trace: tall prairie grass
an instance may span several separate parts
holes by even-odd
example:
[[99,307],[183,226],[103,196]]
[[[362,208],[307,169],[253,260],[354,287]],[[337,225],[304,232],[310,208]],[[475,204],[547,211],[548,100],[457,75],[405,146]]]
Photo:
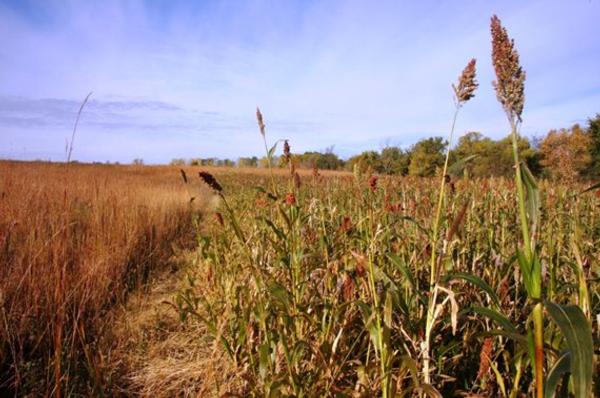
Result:
[[153,269],[164,267],[173,252],[172,245],[188,245],[192,240],[188,194],[177,178],[178,170],[172,168],[1,162],[0,170],[0,391],[38,395],[68,395],[83,388],[87,383],[101,380],[102,358],[98,350],[97,339],[111,324],[111,306],[122,301],[129,290],[145,279]]

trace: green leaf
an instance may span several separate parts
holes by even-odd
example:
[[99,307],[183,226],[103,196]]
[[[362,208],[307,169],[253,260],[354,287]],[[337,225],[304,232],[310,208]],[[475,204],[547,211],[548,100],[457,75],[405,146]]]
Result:
[[531,228],[531,233],[534,232],[538,224],[540,213],[541,204],[539,188],[532,173],[524,162],[523,162],[520,167],[522,179],[527,192],[526,207]]
[[506,331],[510,333],[518,334],[516,327],[511,323],[509,319],[502,314],[497,311],[485,307],[473,306],[472,308],[473,312],[487,317],[494,321]]
[[259,345],[258,349],[259,353],[259,373],[262,379],[264,380],[266,376],[268,368],[269,362],[270,348],[268,344],[269,343],[262,343],[264,344]]
[[449,166],[447,170],[447,174],[457,176],[461,173],[468,162],[469,162],[478,156],[479,155],[470,155],[466,157],[461,159],[460,159]]
[[268,155],[269,159],[272,159],[275,151],[277,147],[278,143],[282,140],[277,140],[274,144],[268,151]]
[[387,256],[390,261],[399,268],[404,277],[408,280],[414,292],[418,292],[417,285],[416,287],[415,279],[410,269],[406,265],[404,261],[397,255],[389,253]]
[[547,378],[545,385],[545,398],[554,398],[556,395],[556,388],[561,379],[566,374],[570,373],[570,352],[566,351],[563,355],[562,354],[554,364],[548,373]]
[[523,279],[523,283],[526,289],[529,296],[532,297],[533,288],[532,283],[532,273],[531,264],[522,251],[517,249],[517,259],[518,263]]
[[570,353],[570,368],[575,398],[586,398],[592,396],[593,354],[593,344],[591,327],[581,309],[575,305],[568,305],[564,306],[549,301],[545,301],[545,305],[549,315],[552,319],[559,327],[566,341],[567,348]]
[[401,357],[401,368],[407,367],[409,371],[411,376],[414,387],[419,387],[420,385],[418,369],[416,361],[408,355],[405,355]]
[[454,279],[461,279],[475,285],[487,293],[490,298],[498,308],[501,307],[500,301],[494,290],[483,280],[477,276],[472,274],[466,273],[454,273],[445,277],[445,281],[447,282]]
[[289,294],[287,290],[279,283],[274,282],[268,285],[268,291],[275,300],[277,302],[288,312],[290,305]]

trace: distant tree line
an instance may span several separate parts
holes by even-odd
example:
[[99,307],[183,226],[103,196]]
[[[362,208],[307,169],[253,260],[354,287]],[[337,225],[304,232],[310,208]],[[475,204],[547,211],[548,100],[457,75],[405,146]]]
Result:
[[[520,157],[535,175],[551,178],[572,179],[584,177],[600,177],[600,113],[593,118],[589,119],[586,126],[574,125],[572,127],[549,131],[544,137],[530,140],[524,137],[518,137],[518,148]],[[368,150],[344,160],[340,159],[333,151],[333,146],[322,152],[313,151],[292,155],[292,161],[297,168],[329,170],[342,170],[378,173],[382,174],[420,176],[425,177],[435,175],[443,165],[448,142],[440,136],[423,139],[406,149],[394,146],[385,147],[380,151]],[[450,153],[450,164],[461,164],[460,171],[474,177],[501,176],[512,175],[513,154],[510,135],[497,141],[476,132],[468,132],[460,137]],[[172,165],[243,167],[268,167],[267,157],[242,157],[236,160],[211,158],[185,160],[173,158]],[[273,166],[285,167],[285,163],[275,156]]]

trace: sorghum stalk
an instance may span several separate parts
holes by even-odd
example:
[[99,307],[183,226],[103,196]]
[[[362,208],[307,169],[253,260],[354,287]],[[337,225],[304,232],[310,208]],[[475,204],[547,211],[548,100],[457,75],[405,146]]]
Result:
[[[491,19],[492,51],[492,59],[497,80],[493,82],[497,97],[507,115],[510,123],[513,153],[515,165],[515,180],[517,188],[520,224],[522,233],[525,259],[532,272],[541,273],[541,270],[533,270],[532,264],[536,260],[528,223],[526,208],[526,201],[518,148],[518,129],[524,104],[524,86],[525,74],[520,65],[518,53],[514,47],[514,41],[509,38],[506,29],[502,26],[498,17],[494,15]],[[541,301],[541,275],[531,276],[527,291],[530,299],[535,301],[532,313],[534,328],[535,361],[534,368],[536,398],[543,398],[544,394],[543,363],[544,365],[543,334],[543,310]]]
[[425,335],[425,340],[422,348],[423,352],[423,369],[424,383],[431,384],[430,369],[430,351],[431,333],[433,329],[434,317],[437,296],[435,287],[437,283],[439,270],[437,268],[436,248],[437,244],[442,210],[449,159],[450,149],[455,129],[458,114],[461,108],[467,101],[473,97],[478,84],[475,79],[476,75],[476,60],[472,59],[467,65],[462,72],[457,86],[452,85],[455,97],[455,110],[450,131],[448,144],[442,174],[434,224],[431,244],[432,250],[430,268],[429,298],[426,322]]

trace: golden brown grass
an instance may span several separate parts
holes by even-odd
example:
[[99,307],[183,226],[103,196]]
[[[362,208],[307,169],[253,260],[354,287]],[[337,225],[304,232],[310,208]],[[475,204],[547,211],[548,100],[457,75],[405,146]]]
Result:
[[112,326],[110,307],[123,300],[129,290],[146,279],[151,271],[164,266],[173,252],[173,245],[190,243],[192,239],[188,193],[178,177],[178,169],[162,167],[99,166],[9,162],[0,162],[0,181],[0,345],[1,381],[0,392],[65,395],[75,390],[81,391],[81,380],[99,384],[105,381],[99,372],[105,359],[97,351],[97,338]]

